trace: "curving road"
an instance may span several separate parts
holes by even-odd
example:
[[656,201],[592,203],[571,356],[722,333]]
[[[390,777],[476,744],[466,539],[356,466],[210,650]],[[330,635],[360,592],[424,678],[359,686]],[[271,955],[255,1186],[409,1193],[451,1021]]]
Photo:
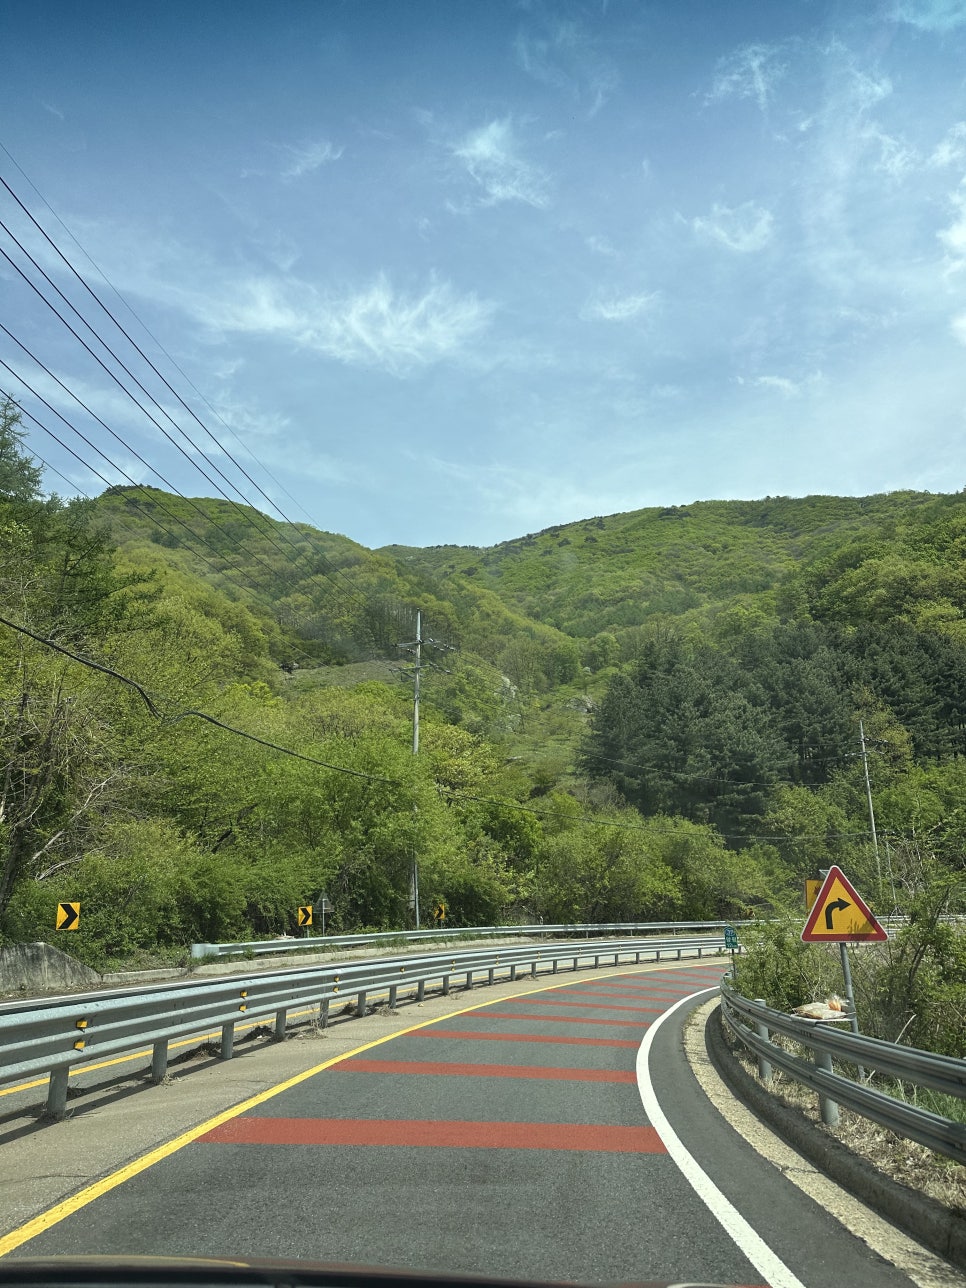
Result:
[[775,1288],[890,1288],[912,1282],[819,1208],[730,1129],[698,1088],[683,1055],[681,1032],[687,1013],[716,990],[722,965],[713,962],[678,968],[636,968],[589,976],[474,1005],[367,1045],[221,1115],[207,1130],[18,1247],[16,1256],[86,1253],[280,1257],[569,1281],[707,1280],[732,1285],[772,1284]]

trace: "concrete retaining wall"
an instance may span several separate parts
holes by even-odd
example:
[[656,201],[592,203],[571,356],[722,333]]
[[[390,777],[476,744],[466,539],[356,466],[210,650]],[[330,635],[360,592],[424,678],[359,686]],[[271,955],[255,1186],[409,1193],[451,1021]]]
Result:
[[10,995],[27,994],[56,990],[61,991],[100,985],[101,979],[99,973],[77,961],[65,953],[43,942],[29,943],[0,947],[0,994]]

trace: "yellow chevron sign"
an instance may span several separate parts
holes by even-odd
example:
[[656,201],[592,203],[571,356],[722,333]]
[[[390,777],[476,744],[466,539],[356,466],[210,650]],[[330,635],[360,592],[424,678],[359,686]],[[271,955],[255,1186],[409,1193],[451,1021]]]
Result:
[[55,920],[55,930],[77,930],[79,926],[80,910],[80,902],[62,902],[58,904]]

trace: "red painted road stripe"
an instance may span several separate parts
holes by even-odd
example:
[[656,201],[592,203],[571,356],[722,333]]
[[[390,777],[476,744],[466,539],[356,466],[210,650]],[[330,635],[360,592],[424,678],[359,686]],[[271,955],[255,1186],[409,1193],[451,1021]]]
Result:
[[667,983],[676,984],[706,975],[712,975],[718,971],[716,978],[720,978],[721,967],[728,965],[722,957],[713,962],[704,962],[700,968],[688,967],[682,972],[676,969],[661,971],[650,970],[645,972],[619,972],[616,977],[620,978],[635,979],[662,980]]
[[433,1147],[530,1149],[638,1153],[666,1153],[654,1128],[579,1124],[481,1122],[465,1121],[324,1119],[308,1118],[276,1118],[259,1116],[232,1119],[198,1138],[203,1143],[324,1146],[429,1146]]
[[598,1082],[636,1083],[635,1071],[616,1071],[535,1066],[514,1066],[480,1063],[464,1063],[380,1060],[351,1058],[330,1067],[330,1071],[417,1074],[427,1075],[478,1076],[505,1078],[525,1078]]
[[667,988],[633,988],[602,985],[588,985],[572,986],[567,989],[567,993],[590,994],[601,994],[624,997],[641,996],[664,998],[675,1000],[690,993],[693,989],[688,989],[683,992]]
[[567,991],[567,996],[577,995],[581,996],[610,997],[617,999],[638,998],[656,1002],[664,1009],[670,1002],[675,1001],[686,994],[674,993],[666,993],[660,990],[624,990],[597,988],[574,988]]
[[643,1011],[658,1012],[665,1010],[667,1005],[651,1006],[636,1006],[613,1004],[609,1004],[602,1001],[591,1001],[583,1002],[569,1001],[564,998],[556,997],[550,999],[526,998],[526,1005],[555,1006],[569,1006],[574,1007],[639,1012]]
[[542,1013],[538,1015],[524,1012],[496,1012],[487,1010],[479,1012],[482,1018],[488,1018],[519,1021],[526,1020],[545,1022],[559,1022],[577,1025],[603,1025],[613,1027],[643,1028],[650,1026],[651,1020],[615,1018],[611,1019]]
[[641,1043],[629,1040],[604,1039],[551,1035],[543,1035],[473,1031],[440,1030],[432,1027],[405,1035],[418,1038],[440,1038],[534,1043],[538,1042],[573,1045],[586,1045],[631,1048],[636,1049]]

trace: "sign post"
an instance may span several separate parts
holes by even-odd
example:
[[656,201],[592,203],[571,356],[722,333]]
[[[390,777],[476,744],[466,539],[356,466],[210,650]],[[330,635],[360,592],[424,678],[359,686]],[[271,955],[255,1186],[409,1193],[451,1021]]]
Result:
[[325,920],[326,912],[329,911],[331,906],[326,893],[322,892],[316,899],[313,908],[319,912],[321,923],[321,934],[325,935]]
[[736,950],[739,950],[739,942],[737,930],[733,927],[727,925],[724,929],[725,946],[731,953],[731,970],[732,978],[736,978],[735,957]]
[[806,912],[810,912],[813,907],[817,896],[823,882],[818,879],[805,879],[804,883],[805,893],[805,902]]

